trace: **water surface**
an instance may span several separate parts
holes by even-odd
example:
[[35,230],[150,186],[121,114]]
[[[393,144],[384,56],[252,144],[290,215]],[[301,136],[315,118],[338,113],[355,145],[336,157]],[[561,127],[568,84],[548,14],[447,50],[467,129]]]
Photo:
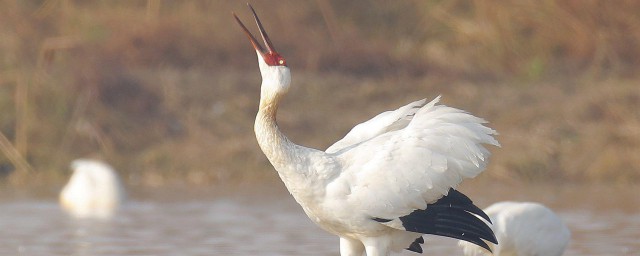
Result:
[[[44,193],[2,191],[0,198],[0,255],[338,255],[338,239],[318,228],[309,220],[279,183],[271,187],[262,186],[255,188],[248,186],[212,189],[162,188],[130,191],[129,200],[115,217],[107,220],[76,219],[69,216],[60,209],[56,201],[55,189]],[[639,189],[634,187],[580,186],[522,186],[474,184],[460,189],[467,194],[481,207],[500,200],[525,200],[541,202],[551,207],[566,221],[572,232],[572,241],[566,255],[640,255],[640,208]],[[454,239],[426,236],[425,255],[462,255]],[[401,255],[419,255],[407,251]]]

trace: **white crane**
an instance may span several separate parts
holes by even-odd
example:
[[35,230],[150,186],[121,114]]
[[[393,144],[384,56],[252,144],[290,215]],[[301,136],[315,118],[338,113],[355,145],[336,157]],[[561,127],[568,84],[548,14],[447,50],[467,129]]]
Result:
[[260,147],[278,173],[288,190],[313,222],[329,232],[340,236],[340,252],[342,256],[366,254],[370,256],[388,255],[393,252],[405,249],[422,253],[423,233],[451,237],[468,241],[489,249],[484,240],[495,243],[496,239],[491,230],[478,216],[488,220],[487,216],[464,195],[453,189],[465,178],[474,177],[484,170],[490,154],[481,144],[499,145],[492,135],[497,132],[484,126],[485,121],[461,110],[437,104],[439,97],[430,102],[419,100],[393,111],[387,111],[355,127],[342,139],[324,151],[308,148],[293,143],[277,128],[276,115],[279,103],[290,87],[291,76],[285,60],[274,48],[253,8],[249,4],[266,48],[262,47],[234,13],[234,17],[243,29],[257,53],[262,79],[260,101],[254,129]]
[[[499,244],[490,246],[493,250],[493,256],[536,256],[540,255],[549,256],[559,256],[563,254],[570,240],[571,234],[568,228],[559,217],[548,208],[538,203],[528,202],[512,202],[506,201],[496,203],[484,209],[493,223],[493,228]],[[491,255],[489,252],[469,243],[461,241],[458,245],[463,248],[465,255],[470,256]]]
[[97,160],[85,159],[77,159],[70,164],[73,171],[72,176],[61,192],[59,198],[60,203],[63,209],[73,216],[80,218],[108,218],[112,216],[124,199],[124,191],[117,174],[112,167],[105,163]]

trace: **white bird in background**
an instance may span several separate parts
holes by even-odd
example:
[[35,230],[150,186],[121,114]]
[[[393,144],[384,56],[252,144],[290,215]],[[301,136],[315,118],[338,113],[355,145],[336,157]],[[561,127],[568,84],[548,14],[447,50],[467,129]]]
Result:
[[276,121],[276,114],[280,101],[289,89],[291,76],[285,60],[274,48],[255,12],[250,6],[266,47],[266,51],[256,40],[235,14],[235,18],[249,38],[257,53],[262,78],[260,102],[254,128],[259,146],[275,168],[287,188],[312,221],[327,231],[340,237],[340,252],[342,256],[366,254],[370,256],[386,255],[405,249],[422,253],[423,233],[451,237],[468,241],[489,249],[484,240],[496,243],[492,230],[479,217],[489,219],[468,197],[453,189],[465,178],[471,178],[483,171],[490,154],[481,144],[499,145],[492,135],[497,132],[484,126],[485,121],[461,110],[437,104],[439,97],[430,102],[419,100],[393,111],[387,111],[355,127],[342,139],[324,151],[308,148],[294,144],[279,130]]
[[84,218],[109,218],[115,213],[121,203],[124,199],[124,191],[117,174],[112,167],[105,163],[97,160],[83,159],[77,159],[70,164],[73,171],[72,176],[61,192],[59,198],[62,208],[75,217]]
[[[493,228],[499,244],[491,247],[495,256],[558,256],[562,255],[570,240],[571,234],[568,228],[559,217],[548,208],[540,204],[531,202],[500,202],[483,209],[489,216],[493,223]],[[469,243],[461,241],[458,245],[463,248],[465,255],[470,256],[491,255],[488,251],[484,250],[479,247]]]

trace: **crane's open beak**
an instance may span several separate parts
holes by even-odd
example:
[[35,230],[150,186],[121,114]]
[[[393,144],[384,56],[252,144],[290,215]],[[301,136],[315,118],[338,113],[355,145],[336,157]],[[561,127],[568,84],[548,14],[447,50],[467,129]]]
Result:
[[259,44],[255,38],[249,31],[236,15],[234,12],[233,15],[238,23],[243,29],[245,33],[248,37],[255,50],[259,52],[266,59],[266,55],[278,55],[272,44],[261,23],[255,11],[251,5],[247,4],[249,8],[250,8],[252,12],[259,29],[261,35],[267,49],[267,51]]

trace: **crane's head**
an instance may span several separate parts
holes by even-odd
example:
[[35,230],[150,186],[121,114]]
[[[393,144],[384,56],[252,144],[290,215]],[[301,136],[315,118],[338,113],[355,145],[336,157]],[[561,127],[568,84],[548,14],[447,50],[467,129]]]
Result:
[[262,58],[267,65],[272,66],[286,66],[286,62],[284,58],[276,51],[274,47],[262,25],[255,11],[250,4],[247,4],[252,12],[255,20],[259,29],[261,36],[264,42],[267,49],[266,50],[259,44],[255,38],[244,25],[236,15],[237,14],[233,13],[234,16],[239,25],[242,27],[245,33],[248,37],[250,41],[254,48]]
[[233,15],[240,26],[248,37],[252,45],[257,52],[260,69],[263,79],[263,89],[265,84],[276,86],[276,91],[285,91],[288,89],[290,82],[290,73],[285,60],[275,49],[272,43],[262,25],[255,11],[250,4],[247,4],[251,11],[257,24],[261,36],[264,42],[266,49],[262,47],[253,35],[249,31],[236,15],[234,12]]

